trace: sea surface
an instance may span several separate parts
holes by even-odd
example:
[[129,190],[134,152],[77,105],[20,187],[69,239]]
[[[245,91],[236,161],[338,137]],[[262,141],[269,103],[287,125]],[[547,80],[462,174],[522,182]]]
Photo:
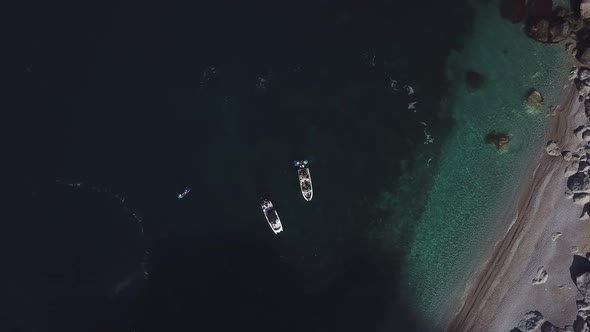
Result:
[[[162,3],[125,1],[84,4],[78,2],[32,3],[19,9],[11,22],[22,28],[16,35],[20,46],[16,60],[18,120],[29,128],[19,144],[26,175],[21,181],[28,200],[1,244],[14,253],[7,262],[6,284],[13,285],[3,299],[12,303],[0,325],[2,331],[235,331],[409,331],[435,327],[466,280],[501,226],[491,216],[515,195],[514,184],[540,145],[547,112],[528,113],[522,100],[533,86],[545,94],[547,106],[557,102],[566,66],[556,65],[563,46],[539,45],[525,38],[521,27],[502,20],[494,1],[424,1],[418,2],[309,0],[287,3],[266,1],[222,2]],[[308,158],[314,186],[314,199],[307,203],[300,194],[293,159]],[[260,197],[271,198],[283,222],[284,232],[274,235],[259,208]],[[482,140],[491,129],[509,133],[513,140],[504,154]],[[464,71],[477,70],[487,79],[481,91],[466,91]],[[188,185],[192,192],[180,201],[177,196]]]

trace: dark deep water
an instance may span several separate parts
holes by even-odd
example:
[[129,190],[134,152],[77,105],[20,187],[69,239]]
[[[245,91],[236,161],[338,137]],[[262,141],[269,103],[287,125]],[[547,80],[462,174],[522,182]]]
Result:
[[[33,188],[30,203],[4,245],[17,253],[8,261],[11,307],[6,314],[7,331],[229,331],[237,328],[263,331],[415,331],[421,319],[404,309],[404,299],[397,298],[397,278],[406,243],[394,243],[392,252],[381,250],[371,242],[372,220],[381,217],[371,204],[383,191],[395,191],[396,179],[410,167],[417,148],[435,155],[453,123],[440,105],[447,91],[443,68],[450,48],[458,48],[471,20],[469,9],[463,1],[444,2],[431,0],[422,2],[362,1],[245,2],[175,3],[120,2],[89,5],[72,2],[23,4],[14,19],[20,48],[17,60],[20,120],[28,125],[25,186]],[[307,204],[300,195],[292,159],[309,158],[315,190],[314,200]],[[283,221],[285,233],[273,235],[258,206],[260,195],[270,195]],[[143,219],[144,236],[131,216],[111,194],[87,190],[91,186],[126,195],[128,203]],[[415,87],[415,96],[391,92],[389,76]],[[430,122],[438,143],[424,147],[424,135],[418,121]],[[149,249],[148,280],[137,277],[145,250]],[[408,199],[408,210],[419,215],[420,193]],[[55,179],[86,184],[81,190],[55,183]],[[181,201],[175,197],[188,184],[192,193]],[[420,113],[408,111],[407,103],[418,99]],[[410,240],[413,226],[400,225]]]

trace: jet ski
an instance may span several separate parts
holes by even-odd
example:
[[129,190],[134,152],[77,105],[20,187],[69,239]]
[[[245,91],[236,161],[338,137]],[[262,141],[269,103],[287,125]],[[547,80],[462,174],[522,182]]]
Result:
[[296,160],[293,165],[299,169],[297,171],[301,192],[303,196],[306,201],[311,201],[313,194],[313,190],[310,172],[309,168],[307,166],[309,161],[305,160]]
[[277,234],[283,231],[283,228],[279,217],[271,201],[267,199],[263,199],[261,204],[262,210],[264,214],[266,219],[274,233]]
[[183,198],[190,192],[190,188],[188,187],[186,187],[184,191],[180,194],[178,195],[178,199],[182,199]]

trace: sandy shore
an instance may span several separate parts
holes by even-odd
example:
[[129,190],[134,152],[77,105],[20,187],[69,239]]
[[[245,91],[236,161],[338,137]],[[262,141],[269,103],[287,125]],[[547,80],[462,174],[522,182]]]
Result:
[[[446,331],[509,331],[514,328],[525,313],[532,310],[539,310],[546,319],[559,326],[571,325],[576,315],[575,299],[577,291],[569,273],[574,253],[584,254],[590,250],[590,220],[578,220],[583,208],[565,198],[566,180],[563,174],[567,162],[562,158],[547,155],[544,149],[540,149],[537,157],[530,167],[530,179],[523,179],[518,199],[506,212],[505,217],[512,222],[505,234],[495,245],[489,259],[471,280],[461,301],[462,305],[447,326]],[[572,131],[586,122],[583,104],[577,100],[578,94],[574,87],[570,86],[565,91],[557,115],[553,117],[547,131],[547,140],[557,140],[561,150],[576,151],[581,144]],[[548,273],[547,283],[533,286],[532,281],[540,267],[544,267]],[[550,236],[555,232],[563,233],[555,242]]]

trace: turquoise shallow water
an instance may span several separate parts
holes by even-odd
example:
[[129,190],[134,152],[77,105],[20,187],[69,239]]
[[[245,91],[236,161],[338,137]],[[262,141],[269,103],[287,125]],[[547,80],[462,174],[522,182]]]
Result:
[[[519,180],[529,175],[525,172],[528,163],[538,152],[545,139],[543,134],[548,122],[546,113],[549,106],[556,105],[566,80],[568,66],[564,58],[563,45],[542,45],[527,38],[519,25],[513,25],[502,20],[494,4],[476,4],[477,14],[472,35],[466,37],[464,50],[450,54],[447,68],[450,81],[458,83],[453,89],[456,97],[450,104],[457,127],[443,147],[441,157],[437,160],[438,170],[423,215],[416,228],[414,239],[407,257],[406,292],[418,312],[433,319],[430,325],[438,325],[448,309],[452,309],[452,299],[456,298],[464,288],[476,265],[484,261],[499,232],[506,227],[505,221],[498,218],[516,197]],[[484,144],[483,137],[492,130],[508,133],[513,137],[507,152],[498,152],[493,146]],[[486,85],[478,92],[468,92],[463,85],[463,74],[465,69],[473,69],[483,74],[487,79]],[[545,109],[536,114],[527,111],[524,96],[530,88],[537,88],[545,96]]]

